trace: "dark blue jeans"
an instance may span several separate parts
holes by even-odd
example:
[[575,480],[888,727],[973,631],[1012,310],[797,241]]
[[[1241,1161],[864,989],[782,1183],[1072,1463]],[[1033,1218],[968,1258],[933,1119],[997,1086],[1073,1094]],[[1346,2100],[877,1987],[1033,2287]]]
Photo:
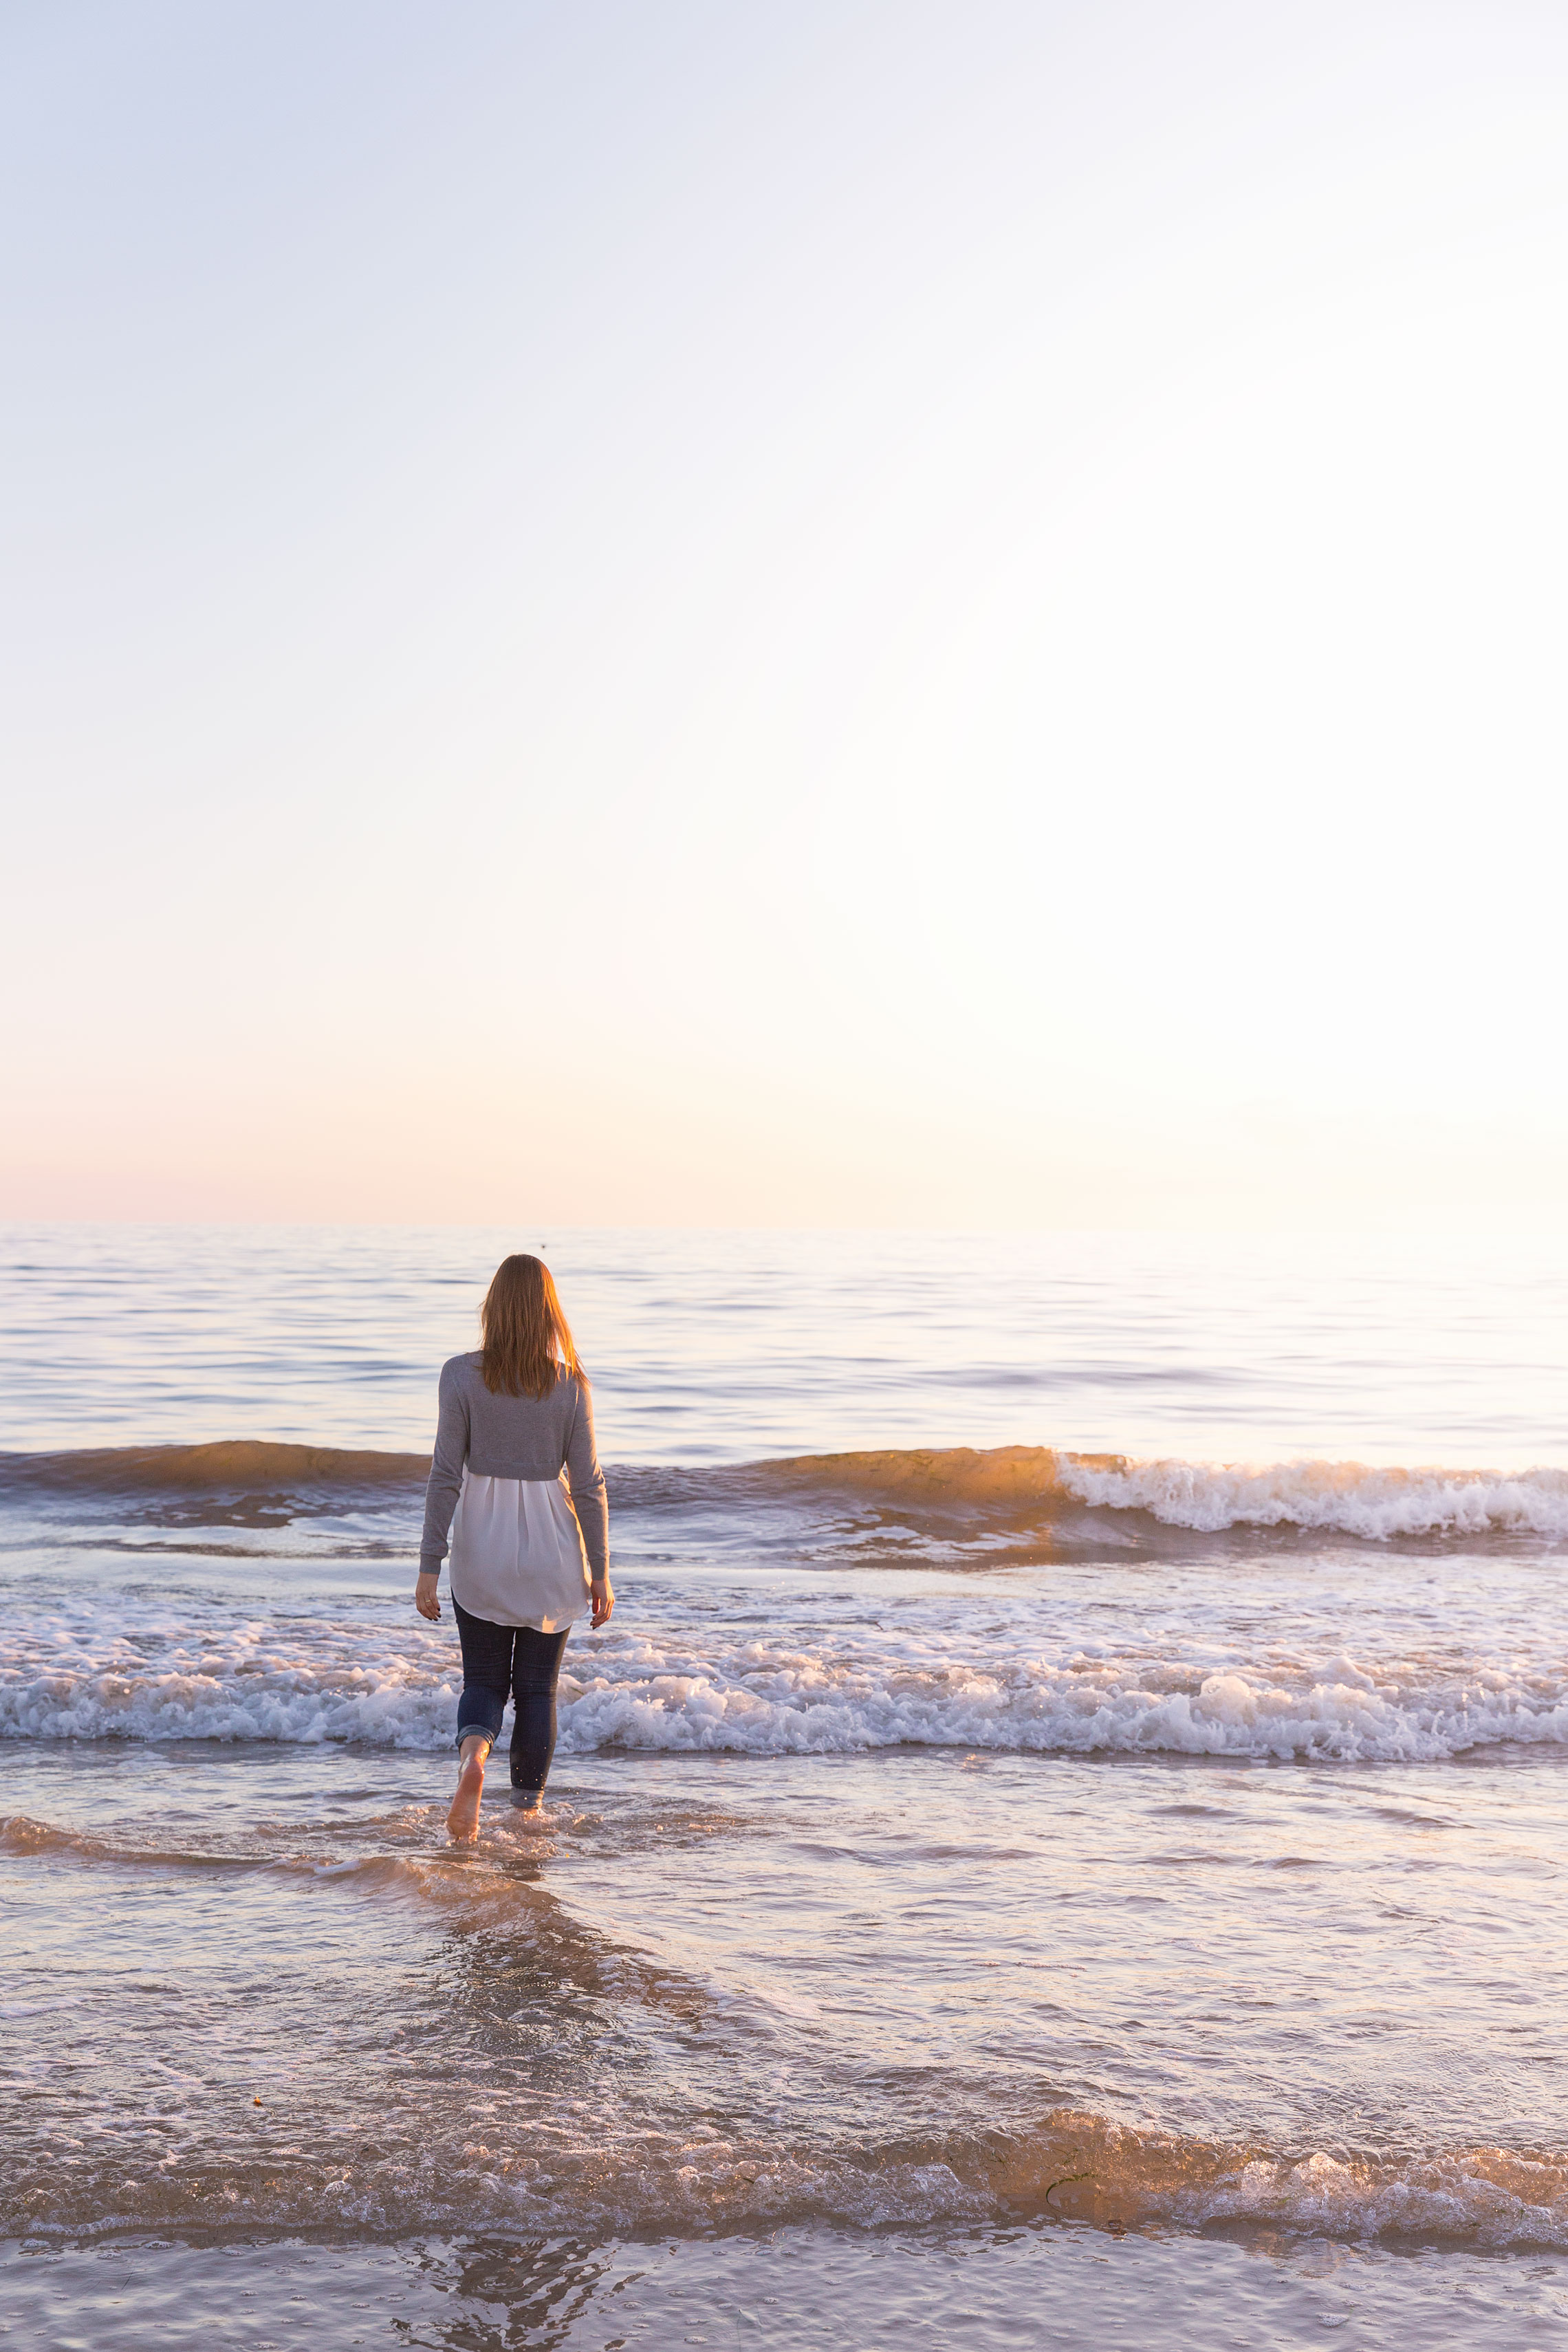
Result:
[[556,1740],[556,1685],[569,1628],[547,1634],[531,1628],[500,1625],[468,1613],[454,1597],[453,1603],[460,1641],[465,1681],[458,1706],[458,1745],[473,1733],[485,1737],[492,1745],[498,1740],[509,1694],[514,1702],[514,1723],[510,1754],[511,1787],[537,1795],[545,1786]]

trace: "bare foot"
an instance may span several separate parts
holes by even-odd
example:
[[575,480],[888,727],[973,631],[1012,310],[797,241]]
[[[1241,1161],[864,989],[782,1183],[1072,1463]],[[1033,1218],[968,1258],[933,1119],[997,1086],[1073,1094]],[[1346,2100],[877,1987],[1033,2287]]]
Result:
[[468,1756],[462,1765],[457,1789],[447,1817],[447,1826],[449,1836],[458,1841],[472,1841],[477,1839],[480,1801],[483,1789],[486,1756],[482,1749]]

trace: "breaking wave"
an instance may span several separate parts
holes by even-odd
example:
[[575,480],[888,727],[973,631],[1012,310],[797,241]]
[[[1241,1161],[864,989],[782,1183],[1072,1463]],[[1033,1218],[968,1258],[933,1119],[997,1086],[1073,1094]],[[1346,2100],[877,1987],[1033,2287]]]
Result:
[[[1451,1646],[1391,1654],[1372,1646],[1313,1655],[1222,1654],[1168,1627],[1158,1643],[1106,1654],[1066,1644],[1019,1651],[941,1627],[758,1635],[711,1622],[658,1640],[621,1630],[569,1647],[561,1684],[561,1751],[834,1755],[906,1747],[1038,1753],[1109,1753],[1421,1762],[1495,1746],[1568,1747],[1568,1678],[1558,1658],[1468,1654]],[[449,1748],[460,1674],[451,1637],[408,1622],[310,1615],[215,1627],[202,1635],[126,1599],[120,1629],[62,1613],[0,1641],[0,1738],[335,1742],[431,1752]]]
[[1262,1466],[1215,1465],[1014,1446],[985,1450],[892,1451],[804,1457],[757,1465],[747,1475],[785,1489],[836,1491],[919,1517],[975,1516],[1015,1526],[1059,1519],[1078,1507],[1121,1515],[1138,1514],[1163,1526],[1211,1535],[1235,1528],[1289,1528],[1374,1540],[1403,1537],[1521,1535],[1551,1541],[1568,1539],[1568,1471],[1541,1467],[1516,1472],[1373,1466],[1310,1459]]
[[[1568,1541],[1568,1470],[1541,1466],[1509,1472],[1431,1466],[1398,1467],[1307,1459],[1266,1465],[1214,1464],[1017,1445],[994,1448],[890,1449],[795,1457],[715,1467],[625,1465],[610,1472],[613,1504],[654,1517],[672,1510],[799,1508],[837,1522],[911,1529],[956,1541],[1043,1543],[1100,1530],[1157,1541],[1160,1529],[1205,1536],[1263,1530],[1380,1542],[1404,1538]],[[0,1494],[77,1496],[98,1507],[117,1502],[147,1515],[178,1496],[352,1502],[354,1497],[414,1497],[429,1467],[425,1454],[248,1441],[0,1455]]]
[[1559,2151],[1476,2144],[1415,2160],[1363,2160],[1131,2132],[1093,2114],[1052,2115],[1033,2133],[948,2134],[921,2143],[870,2141],[857,2152],[745,2130],[687,2137],[668,2126],[541,2147],[491,2123],[461,2136],[417,2118],[425,2155],[273,2146],[268,2132],[258,2152],[193,2153],[175,2168],[137,2170],[118,2147],[65,2170],[56,2155],[0,2182],[0,2217],[8,2233],[91,2235],[129,2229],[349,2227],[403,2232],[441,2225],[563,2231],[637,2232],[836,2224],[855,2227],[1059,2220],[1111,2229],[1250,2224],[1347,2242],[1441,2242],[1495,2250],[1568,2246],[1568,2168]]

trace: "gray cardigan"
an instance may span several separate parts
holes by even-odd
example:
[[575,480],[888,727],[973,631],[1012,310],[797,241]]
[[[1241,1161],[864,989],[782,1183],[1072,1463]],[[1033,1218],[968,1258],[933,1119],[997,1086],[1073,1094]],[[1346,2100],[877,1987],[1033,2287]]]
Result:
[[466,1464],[476,1475],[553,1482],[567,1466],[570,1490],[592,1575],[602,1579],[607,1570],[607,1507],[605,1481],[596,1458],[591,1399],[586,1384],[563,1372],[552,1393],[543,1400],[491,1393],[483,1383],[479,1350],[449,1359],[440,1374],[438,1426],[427,1486],[419,1573],[439,1573]]

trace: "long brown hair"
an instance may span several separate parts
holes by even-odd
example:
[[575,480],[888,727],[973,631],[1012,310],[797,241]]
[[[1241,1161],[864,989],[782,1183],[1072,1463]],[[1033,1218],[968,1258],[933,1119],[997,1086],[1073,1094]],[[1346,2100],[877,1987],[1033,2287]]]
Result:
[[564,1374],[587,1381],[548,1267],[536,1256],[519,1254],[508,1256],[496,1271],[481,1310],[483,1381],[491,1393],[547,1399]]

